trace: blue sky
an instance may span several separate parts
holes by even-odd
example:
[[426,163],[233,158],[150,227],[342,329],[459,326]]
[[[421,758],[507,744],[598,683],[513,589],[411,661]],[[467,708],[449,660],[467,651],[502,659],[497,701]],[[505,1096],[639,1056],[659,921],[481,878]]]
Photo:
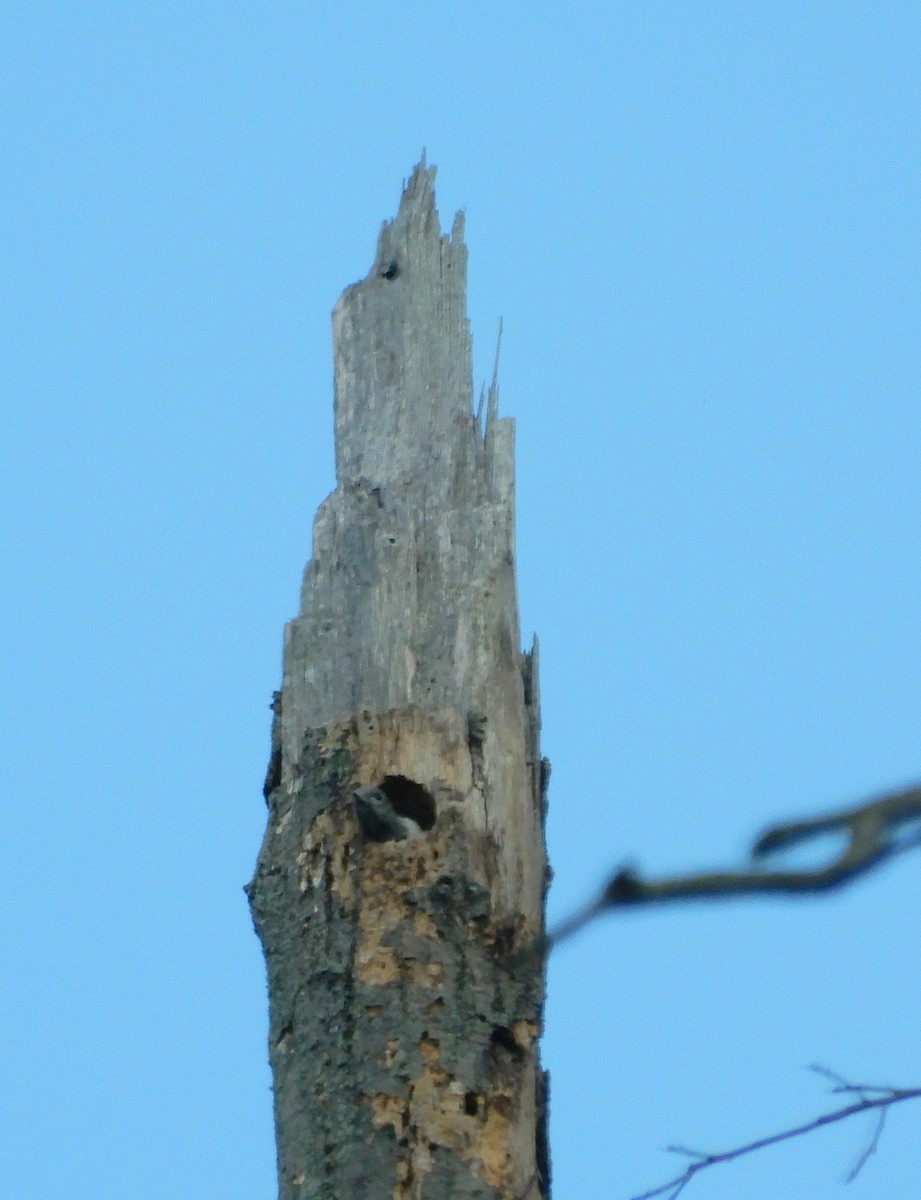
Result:
[[[11,2],[0,13],[3,310],[0,330],[6,626],[3,691],[7,984],[2,993],[2,1189],[15,1196],[266,1199],[275,1192],[263,965],[242,894],[266,818],[260,793],[284,622],[295,613],[314,509],[333,485],[330,309],[342,289],[370,269],[378,230],[424,146],[435,164],[442,225],[466,208],[476,385],[490,373],[498,318],[504,319],[500,406],[517,419],[519,579],[523,634],[540,636],[545,750],[551,759],[552,917],[566,915],[626,859],[652,874],[737,863],[764,823],[821,810],[921,777],[919,212],[921,208],[921,10],[906,3],[575,3],[571,5]],[[607,917],[553,956],[547,1015],[556,1198],[623,1200],[677,1171],[668,1142],[716,1151],[809,1117],[837,1103],[803,1066],[817,1060],[856,1080],[909,1086],[920,1083],[918,860],[908,855],[844,893],[814,901],[763,900]],[[870,1130],[856,1121],[698,1177],[685,1194],[704,1200],[836,1197]],[[915,1200],[921,1176],[917,1106],[893,1111],[881,1145],[847,1196]]]

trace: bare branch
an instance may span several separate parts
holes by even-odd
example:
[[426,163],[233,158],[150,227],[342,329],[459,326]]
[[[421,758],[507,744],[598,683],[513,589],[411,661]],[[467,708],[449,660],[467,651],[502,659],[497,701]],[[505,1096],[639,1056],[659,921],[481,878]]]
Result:
[[857,1160],[854,1166],[846,1177],[845,1182],[849,1183],[854,1181],[871,1155],[876,1152],[885,1123],[888,1107],[880,1107],[878,1111],[878,1118],[874,1133],[870,1141]]
[[[921,830],[905,830],[921,821],[921,785],[886,794],[853,807],[810,819],[780,823],[769,828],[753,842],[750,865],[740,870],[708,872],[671,877],[657,881],[644,881],[632,866],[623,867],[612,876],[597,898],[566,920],[552,934],[550,940],[555,945],[608,909],[673,901],[758,894],[811,894],[839,887],[879,865],[882,861],[921,844]],[[767,856],[829,832],[846,831],[849,840],[841,853],[828,864],[813,870],[765,870],[760,864]]]
[[[836,1092],[853,1090],[853,1086],[839,1074],[823,1064],[813,1063],[808,1065],[807,1069],[833,1082],[837,1086],[831,1090]],[[858,1088],[858,1091],[867,1090]]]
[[850,1092],[862,1094],[876,1093],[891,1094],[899,1090],[891,1086],[883,1085],[853,1084],[849,1082],[837,1073],[823,1065],[814,1063],[809,1065],[807,1069],[825,1077],[838,1085],[830,1090],[834,1093],[845,1093]]
[[821,1115],[808,1123],[761,1138],[739,1147],[720,1153],[702,1154],[679,1147],[669,1147],[671,1151],[692,1155],[696,1159],[680,1174],[663,1184],[631,1198],[631,1200],[648,1200],[668,1194],[671,1200],[679,1194],[697,1173],[705,1168],[728,1162],[759,1150],[806,1134],[859,1113],[876,1110],[880,1116],[873,1138],[846,1179],[851,1182],[877,1147],[887,1111],[894,1104],[921,1097],[921,1088],[903,1089],[875,1089],[887,1093],[874,1098],[864,1098],[843,1108]]

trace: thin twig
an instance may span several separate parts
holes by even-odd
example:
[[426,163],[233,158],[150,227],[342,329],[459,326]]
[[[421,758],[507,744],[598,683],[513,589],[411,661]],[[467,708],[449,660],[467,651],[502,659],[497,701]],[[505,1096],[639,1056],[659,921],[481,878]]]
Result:
[[[882,1096],[894,1094],[897,1090],[889,1086],[858,1084],[850,1082],[837,1072],[822,1064],[811,1063],[808,1069],[832,1081],[835,1085],[831,1090],[835,1094],[848,1093],[857,1093],[865,1102],[871,1093],[876,1093]],[[888,1107],[880,1107],[878,1113],[874,1133],[845,1179],[845,1183],[853,1182],[857,1177],[872,1154],[876,1152],[885,1124]]]
[[[817,1063],[809,1063],[807,1069],[831,1081],[837,1085],[834,1091],[847,1091],[854,1090],[851,1084],[841,1075],[825,1065]],[[865,1089],[856,1088],[860,1091]]]
[[888,1107],[879,1107],[877,1121],[873,1136],[846,1177],[845,1182],[849,1183],[855,1180],[868,1160],[877,1150],[880,1138],[884,1128],[888,1111]]
[[[761,1138],[742,1146],[724,1152],[702,1155],[683,1172],[660,1186],[635,1196],[630,1200],[648,1200],[669,1193],[671,1200],[687,1185],[696,1173],[705,1168],[730,1161],[759,1150],[808,1133],[861,1112],[880,1110],[884,1113],[892,1105],[903,1101],[921,1097],[921,1088],[906,1089],[892,1089],[890,1094],[871,1099],[864,1099],[840,1109],[824,1114],[805,1124]],[[878,1127],[873,1139],[848,1178],[853,1179],[877,1146],[881,1127]],[[697,1153],[682,1150],[683,1153]]]
[[891,1094],[900,1090],[888,1085],[855,1084],[848,1081],[841,1075],[822,1064],[813,1063],[808,1065],[808,1069],[834,1082],[837,1086],[830,1090],[834,1093],[880,1093]]

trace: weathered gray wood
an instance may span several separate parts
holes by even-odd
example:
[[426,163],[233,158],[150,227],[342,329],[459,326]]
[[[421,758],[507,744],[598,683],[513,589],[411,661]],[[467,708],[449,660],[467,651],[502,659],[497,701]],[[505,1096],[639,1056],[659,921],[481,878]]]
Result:
[[[273,752],[266,784],[270,816],[249,898],[267,962],[281,1200],[404,1200],[547,1196],[548,1188],[538,1049],[543,994],[544,810],[547,769],[538,754],[537,653],[520,654],[514,568],[513,423],[498,416],[495,379],[489,393],[484,427],[472,413],[471,350],[466,310],[466,250],[460,213],[448,238],[441,235],[433,194],[434,169],[421,163],[407,182],[396,219],[383,225],[372,271],[344,293],[334,309],[336,488],[316,513],[312,558],[304,574],[300,614],[285,631],[283,685],[274,706]],[[357,823],[353,788],[380,785],[425,831],[415,840],[372,842]]]

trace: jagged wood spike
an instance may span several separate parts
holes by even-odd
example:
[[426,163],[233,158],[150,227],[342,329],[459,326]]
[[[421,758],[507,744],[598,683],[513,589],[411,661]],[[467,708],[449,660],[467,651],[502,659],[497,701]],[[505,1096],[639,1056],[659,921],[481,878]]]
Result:
[[[540,756],[536,650],[520,653],[514,562],[514,423],[498,416],[494,374],[485,431],[472,412],[471,342],[466,312],[466,251],[461,213],[443,237],[434,203],[434,170],[422,160],[405,185],[397,216],[381,228],[374,264],[365,279],[347,288],[333,310],[337,487],[317,512],[299,614],[285,630],[283,686],[276,700],[266,834],[248,895],[267,963],[280,1199],[292,1200],[414,1200],[425,1197],[535,1199],[549,1194],[544,1112],[545,1081],[537,1058],[543,999],[543,910],[547,873],[543,829],[547,769]],[[394,819],[370,824],[368,797],[395,811]],[[386,831],[418,827],[420,836],[392,839]],[[356,817],[353,791],[361,791],[365,832]]]

